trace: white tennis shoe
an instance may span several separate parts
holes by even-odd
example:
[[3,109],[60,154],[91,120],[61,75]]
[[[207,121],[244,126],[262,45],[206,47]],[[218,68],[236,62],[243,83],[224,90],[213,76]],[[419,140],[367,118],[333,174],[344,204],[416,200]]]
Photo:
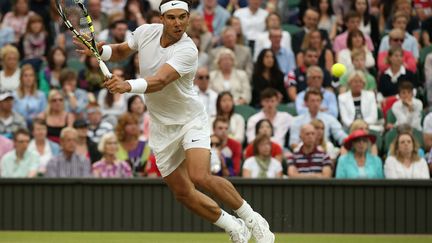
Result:
[[251,237],[251,233],[245,222],[242,219],[236,218],[236,221],[238,221],[240,225],[236,230],[233,230],[229,232],[231,242],[236,243],[248,243],[248,242]]
[[258,213],[255,213],[251,218],[246,221],[247,226],[251,229],[252,233],[252,235],[255,239],[257,243],[274,243],[275,239],[275,235],[270,231],[268,222]]

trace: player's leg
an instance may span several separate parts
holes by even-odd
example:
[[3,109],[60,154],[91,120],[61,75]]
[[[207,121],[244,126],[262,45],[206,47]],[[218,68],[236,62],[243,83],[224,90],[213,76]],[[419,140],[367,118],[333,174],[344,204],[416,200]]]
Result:
[[251,207],[240,195],[234,187],[231,182],[222,177],[211,175],[209,167],[210,165],[210,154],[209,150],[201,148],[190,148],[185,151],[186,158],[185,163],[187,167],[188,173],[194,185],[210,193],[220,201],[235,211],[239,217],[245,221],[248,227],[252,229],[252,233],[258,243],[274,243],[274,235],[270,230],[267,222],[259,213],[255,212]]
[[244,221],[240,219],[238,219],[224,211],[218,206],[216,202],[196,189],[190,179],[184,162],[170,174],[164,178],[165,181],[177,200],[194,213],[220,227],[230,234],[231,240],[232,242],[241,243],[247,243],[250,237],[250,232]]

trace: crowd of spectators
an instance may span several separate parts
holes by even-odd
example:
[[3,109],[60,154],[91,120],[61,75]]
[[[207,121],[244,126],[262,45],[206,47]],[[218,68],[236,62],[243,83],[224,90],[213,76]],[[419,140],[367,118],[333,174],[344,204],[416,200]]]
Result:
[[[195,43],[199,52],[198,67],[194,81],[195,89],[208,114],[211,131],[211,173],[221,176],[241,176],[247,178],[354,178],[428,179],[432,171],[432,45],[432,1],[422,0],[305,0],[294,6],[289,0],[193,0],[187,34]],[[112,94],[103,87],[103,76],[94,57],[79,55],[75,50],[71,35],[56,12],[54,0],[2,0],[0,7],[0,177],[159,177],[156,159],[149,145],[151,120],[143,95]],[[85,0],[97,33],[97,40],[109,43],[120,43],[127,40],[141,24],[159,24],[159,0]],[[121,62],[107,62],[110,71],[129,80],[140,76],[139,56],[135,54]],[[332,77],[331,66],[337,62],[344,64],[348,71],[340,78]],[[66,11],[78,11],[71,6]]]

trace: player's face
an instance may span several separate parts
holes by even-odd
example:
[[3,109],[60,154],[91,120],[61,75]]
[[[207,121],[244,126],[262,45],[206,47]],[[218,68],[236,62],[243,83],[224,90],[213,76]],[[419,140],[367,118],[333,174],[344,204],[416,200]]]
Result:
[[189,21],[189,13],[186,11],[182,9],[173,9],[168,11],[161,16],[161,20],[164,26],[164,32],[165,34],[169,39],[177,41],[180,40],[188,25]]

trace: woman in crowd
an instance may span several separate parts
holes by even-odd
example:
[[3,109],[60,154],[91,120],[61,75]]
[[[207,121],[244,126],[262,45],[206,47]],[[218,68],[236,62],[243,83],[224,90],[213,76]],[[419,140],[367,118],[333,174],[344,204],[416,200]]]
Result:
[[245,104],[249,104],[251,99],[251,91],[250,82],[246,72],[243,70],[236,69],[235,66],[236,61],[234,52],[227,48],[222,48],[216,56],[215,61],[215,66],[217,66],[217,69],[210,72],[210,88],[219,93],[223,91],[229,91],[233,94],[234,100],[236,105]]
[[151,9],[150,2],[146,0],[127,0],[125,5],[124,8],[125,18],[128,24],[128,29],[132,31],[133,31],[138,27],[146,23],[145,17],[149,10]]
[[8,12],[4,15],[2,26],[5,26],[10,27],[14,29],[15,37],[15,43],[18,43],[20,39],[24,34],[26,32],[26,28],[29,17],[33,15],[35,13],[32,11],[30,11],[29,5],[29,1],[27,0],[16,0],[12,8],[12,11]]
[[253,143],[254,156],[251,157],[245,160],[242,170],[242,177],[247,178],[282,178],[282,167],[281,162],[271,156],[272,152],[272,143],[268,135],[263,134],[256,137]]
[[96,57],[92,56],[86,56],[85,59],[85,68],[79,72],[78,79],[78,87],[92,93],[93,93],[96,97],[103,86],[103,83],[105,78],[102,72],[99,67],[98,61],[97,61]]
[[31,124],[32,120],[46,108],[47,102],[45,95],[41,91],[37,90],[37,83],[36,76],[35,72],[33,68],[30,64],[26,64],[21,67],[20,82],[18,89],[14,93],[14,111],[18,113],[26,119],[27,125]]
[[372,154],[368,151],[369,143],[374,143],[376,138],[362,130],[356,130],[349,135],[344,141],[344,146],[349,152],[339,157],[337,165],[336,174],[336,178],[345,179],[362,179],[366,178],[371,179],[380,179],[384,178],[382,163],[381,159],[377,156]]
[[334,40],[336,36],[337,32],[337,17],[334,15],[330,0],[319,0],[318,11],[319,9],[320,17],[318,27],[320,29],[326,30],[328,32],[330,40]]
[[407,132],[402,132],[404,133],[399,133],[393,142],[390,148],[390,156],[386,159],[384,167],[385,177],[391,179],[428,179],[430,178],[428,166],[424,158],[419,157],[418,152],[419,145],[411,133]]
[[[334,63],[334,58],[332,50],[328,47],[326,45],[319,30],[312,30],[306,34],[301,45],[301,49],[304,50],[311,49],[315,49],[319,55],[318,64],[321,68],[325,69],[330,72],[331,68]],[[304,66],[304,52],[299,52],[296,57],[297,66],[299,67]]]
[[20,55],[17,48],[11,45],[5,45],[1,50],[1,58],[3,66],[3,70],[0,71],[0,90],[14,91],[18,88],[19,84],[20,70],[19,65]]
[[[336,147],[329,141],[325,138],[324,133],[325,129],[325,125],[323,121],[318,119],[313,119],[310,123],[315,128],[316,132],[316,140],[318,144],[319,149],[322,149],[322,151],[328,154],[333,162],[335,164],[337,156],[339,155],[340,149]],[[302,146],[297,146],[298,149],[302,148],[300,147]]]
[[47,97],[50,89],[60,89],[60,74],[62,69],[66,67],[66,62],[67,58],[66,53],[62,48],[58,47],[54,47],[49,53],[47,57],[47,66],[39,72],[39,90],[43,91]]
[[62,129],[66,127],[72,127],[75,119],[73,114],[66,111],[65,109],[65,105],[63,96],[59,90],[54,89],[49,92],[48,98],[48,104],[45,111],[37,116],[45,121],[47,126],[47,135],[48,139],[59,144],[60,140],[60,134]]
[[345,65],[348,71],[355,70],[353,65],[351,56],[352,52],[356,51],[361,51],[365,53],[366,60],[365,61],[365,67],[368,69],[374,68],[375,64],[375,59],[371,51],[367,47],[365,38],[363,32],[359,30],[355,30],[348,33],[347,42],[347,48],[340,51],[337,58],[337,61]]
[[255,64],[254,70],[252,78],[252,98],[251,105],[255,107],[260,107],[260,102],[259,98],[260,96],[260,92],[266,88],[271,87],[275,89],[279,92],[279,98],[281,103],[288,103],[289,101],[288,95],[284,85],[284,74],[280,69],[274,52],[270,49],[263,49],[258,56],[257,62]]
[[135,52],[130,59],[130,60],[126,66],[124,72],[125,79],[136,79],[140,78],[139,58],[138,53],[138,52]]
[[35,15],[30,16],[27,24],[26,31],[21,40],[19,45],[21,48],[23,56],[23,59],[33,59],[35,63],[41,64],[42,60],[46,55],[48,51],[48,33],[46,32],[42,17],[37,14],[33,14]]
[[[98,95],[97,101],[102,111],[102,115],[111,119],[116,119],[122,114],[127,111],[127,104],[125,94],[115,93],[114,94],[110,92],[106,89],[101,89]],[[114,67],[116,68],[111,69],[112,74],[120,77],[124,78],[124,74],[123,69],[119,67]]]
[[[377,130],[375,129],[371,129],[375,127],[372,125],[367,124],[366,121],[365,121],[361,119],[356,119],[358,120],[354,120],[349,129],[349,132],[350,134],[357,130],[361,130],[369,134],[370,132],[370,130]],[[373,144],[371,141],[369,148],[369,152],[374,155],[379,155],[378,147],[376,143],[374,142]],[[341,149],[341,154],[345,154],[348,152],[343,146]],[[382,125],[378,130],[378,131],[382,131]]]
[[139,122],[140,134],[140,138],[145,141],[149,140],[148,139],[149,134],[150,118],[150,117],[143,99],[143,96],[138,95],[134,95],[130,97],[129,97],[127,101],[127,112],[128,112],[134,116]]
[[[266,119],[262,119],[257,123],[255,127],[255,131],[256,137],[260,135],[265,135],[271,137],[273,136],[273,126],[270,121],[270,120]],[[274,158],[280,162],[282,162],[283,158],[283,151],[282,147],[278,144],[272,141],[271,144],[271,157]],[[254,145],[254,141],[253,143],[248,144],[244,151],[244,158],[246,159],[250,157],[255,155]]]
[[241,22],[239,18],[234,16],[231,16],[227,21],[226,26],[230,26],[234,28],[237,34],[237,42],[236,44],[242,45],[246,45],[247,41],[242,31],[241,24]]
[[112,132],[103,135],[99,144],[98,143],[98,148],[99,152],[103,155],[102,159],[96,162],[92,166],[92,172],[94,177],[99,178],[127,178],[132,177],[132,171],[130,165],[125,161],[119,160],[116,156],[119,149],[119,146],[116,135]]
[[373,42],[375,47],[378,47],[379,43],[380,34],[379,30],[378,21],[376,17],[370,13],[370,8],[369,4],[370,4],[369,0],[355,0],[353,1],[352,2],[351,9],[356,12],[360,14],[361,18],[360,25],[360,31],[362,31],[365,35],[369,35],[371,38]]

